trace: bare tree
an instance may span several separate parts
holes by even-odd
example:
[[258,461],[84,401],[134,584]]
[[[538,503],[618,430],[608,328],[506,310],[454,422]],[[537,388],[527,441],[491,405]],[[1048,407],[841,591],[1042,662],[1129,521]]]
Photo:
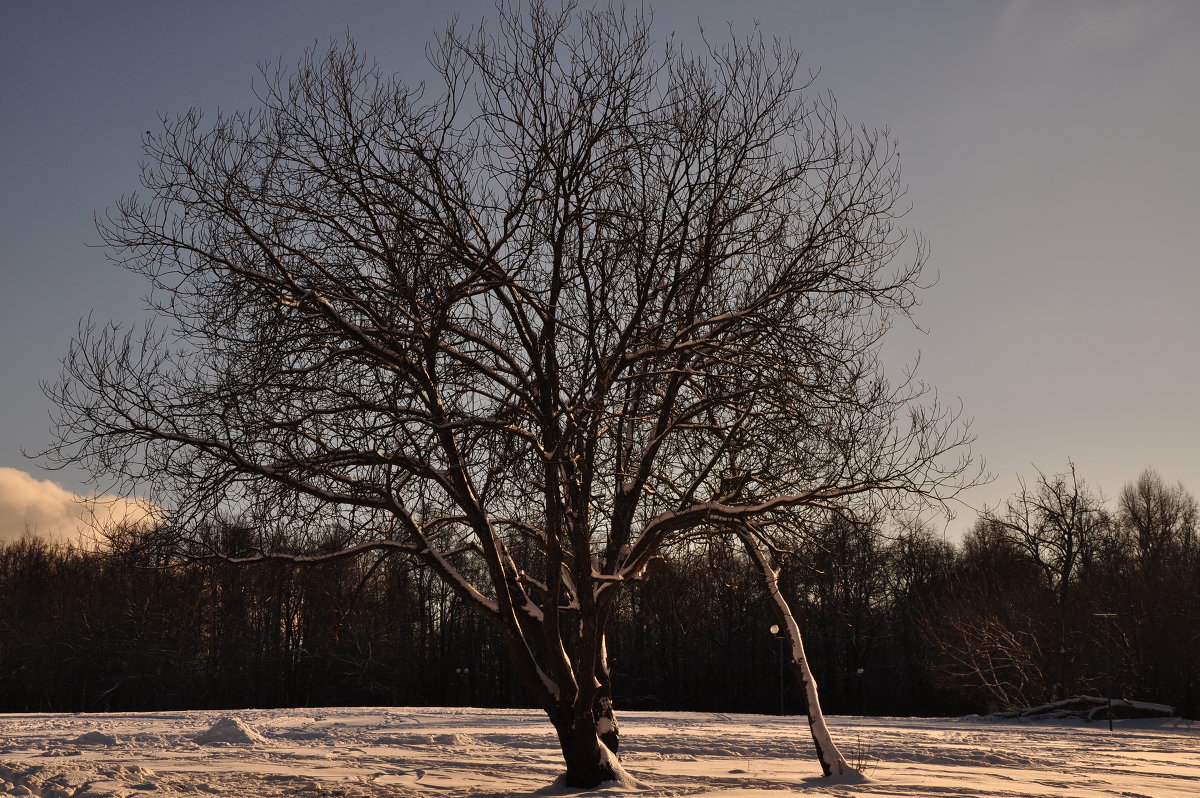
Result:
[[1058,637],[1051,619],[1053,603],[1041,588],[1042,570],[1000,521],[981,516],[966,534],[944,597],[924,620],[929,646],[934,652],[933,665],[944,685],[960,690],[982,704],[997,708],[1020,708],[1044,702],[1051,697],[1045,651]]
[[1116,601],[1116,616],[1104,631],[1116,635],[1132,687],[1148,695],[1174,694],[1183,696],[1180,703],[1196,705],[1195,688],[1180,689],[1171,685],[1196,685],[1200,652],[1200,614],[1196,599],[1200,584],[1200,538],[1200,504],[1180,481],[1172,485],[1150,467],[1121,489],[1118,499],[1116,541],[1125,555],[1111,564],[1116,566],[1115,592],[1125,599]]
[[1152,570],[1161,566],[1169,558],[1177,562],[1185,562],[1195,555],[1197,544],[1197,527],[1200,520],[1200,505],[1181,482],[1171,486],[1153,469],[1146,469],[1135,481],[1124,486],[1118,498],[1120,523],[1129,532],[1138,559],[1143,567]]
[[985,513],[985,517],[1001,526],[1040,569],[1046,589],[1053,595],[1056,634],[1056,687],[1052,692],[1053,697],[1060,698],[1074,690],[1073,677],[1074,643],[1070,638],[1075,583],[1080,567],[1091,551],[1108,521],[1102,498],[1095,494],[1077,474],[1074,463],[1068,461],[1069,471],[1048,476],[1039,471],[1036,483],[1030,489],[1022,479],[1020,494],[1006,503],[1004,514]]
[[[671,43],[656,52],[643,16],[612,9],[583,12],[532,2],[526,11],[501,6],[496,30],[449,30],[429,52],[440,81],[414,88],[368,64],[350,42],[305,57],[296,69],[265,73],[257,110],[206,119],[191,110],[145,138],[144,194],[125,197],[100,225],[117,263],[149,279],[160,324],[141,333],[85,324],[50,395],[60,408],[50,461],[79,464],[170,509],[179,538],[218,509],[287,540],[260,555],[310,559],[388,548],[422,560],[472,609],[498,626],[522,680],[559,733],[568,786],[589,786],[621,776],[611,715],[605,638],[618,595],[671,537],[706,522],[732,524],[866,492],[936,492],[963,473],[964,428],[909,380],[891,386],[875,357],[890,320],[912,307],[926,253],[896,224],[903,193],[895,147],[885,134],[850,127],[828,96],[808,97],[792,50],[754,38],[690,53]],[[336,552],[312,553],[290,523],[319,517],[347,531]]]

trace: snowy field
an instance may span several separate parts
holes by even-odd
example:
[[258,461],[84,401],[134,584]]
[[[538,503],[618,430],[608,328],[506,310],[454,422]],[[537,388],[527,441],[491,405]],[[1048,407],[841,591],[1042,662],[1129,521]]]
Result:
[[[0,715],[0,794],[85,798],[168,795],[273,796],[525,796],[546,790],[562,768],[550,724],[537,712],[520,710],[356,708],[77,715],[50,714]],[[861,783],[830,784],[821,780],[802,717],[632,712],[621,715],[625,766],[648,786],[636,795],[732,798],[777,798],[787,792],[816,796],[1053,796],[1200,797],[1200,723],[1173,719],[1120,721],[1112,734],[1104,722],[830,718],[831,726],[849,760],[862,764],[868,778]],[[612,795],[619,791],[600,788],[585,795]],[[213,726],[227,715],[235,721]]]

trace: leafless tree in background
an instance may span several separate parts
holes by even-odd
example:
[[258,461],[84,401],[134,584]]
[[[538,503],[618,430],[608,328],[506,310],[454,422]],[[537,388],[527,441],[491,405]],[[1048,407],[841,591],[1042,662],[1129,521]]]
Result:
[[1117,615],[1106,632],[1115,633],[1114,646],[1139,692],[1152,695],[1172,689],[1170,685],[1187,685],[1185,701],[1194,702],[1200,691],[1200,605],[1195,598],[1200,590],[1200,504],[1181,482],[1170,484],[1157,471],[1147,468],[1134,481],[1125,485],[1118,495],[1117,530],[1114,543],[1122,557],[1123,570],[1112,586],[1113,598]]
[[1143,566],[1153,570],[1171,561],[1186,561],[1195,555],[1197,548],[1197,527],[1200,522],[1200,505],[1181,482],[1169,486],[1155,470],[1147,469],[1133,482],[1126,485],[1119,494],[1119,520],[1129,535],[1135,556]]
[[962,549],[957,555],[946,595],[929,617],[924,618],[929,647],[934,651],[933,668],[940,673],[944,683],[969,694],[992,710],[1022,708],[1048,701],[1055,679],[1046,650],[1058,639],[1050,601],[1044,600],[1043,571],[1005,526],[994,518],[980,517],[964,537]]
[[1078,572],[1089,557],[1110,522],[1101,498],[1077,475],[1074,463],[1070,461],[1068,472],[1050,475],[1040,472],[1032,488],[1020,479],[1020,493],[1007,502],[1003,513],[985,513],[985,517],[1001,527],[1039,568],[1044,586],[1053,597],[1056,654],[1056,686],[1051,697],[1056,699],[1077,693],[1074,677],[1075,642],[1072,635],[1082,630],[1070,629],[1074,607],[1074,593]]
[[[644,17],[619,10],[557,10],[535,1],[525,10],[502,7],[495,30],[450,30],[430,51],[441,82],[413,88],[371,66],[349,42],[265,77],[257,110],[204,119],[198,110],[170,119],[145,141],[144,194],[125,197],[100,226],[118,264],[149,279],[160,324],[138,333],[86,323],[50,393],[60,409],[50,461],[77,464],[170,510],[177,544],[206,518],[222,513],[262,530],[261,556],[320,559],[371,549],[406,553],[424,562],[469,606],[499,628],[519,674],[558,732],[571,787],[618,778],[605,640],[618,594],[673,537],[704,524],[734,528],[859,495],[939,494],[961,484],[966,436],[955,413],[928,402],[911,378],[892,386],[875,358],[890,321],[911,309],[926,253],[897,226],[903,193],[895,147],[885,134],[850,127],[827,96],[809,97],[792,50],[753,38],[690,53],[671,43],[656,51]],[[316,550],[294,529],[346,529],[338,545]]]

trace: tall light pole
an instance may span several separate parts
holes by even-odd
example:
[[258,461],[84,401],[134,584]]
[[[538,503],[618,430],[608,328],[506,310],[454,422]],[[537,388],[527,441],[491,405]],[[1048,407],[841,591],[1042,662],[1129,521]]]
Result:
[[455,669],[455,673],[461,677],[459,681],[459,696],[463,706],[468,706],[470,703],[469,667],[463,666]]
[[[1108,685],[1106,690],[1108,703],[1107,710],[1109,728],[1110,732],[1113,731],[1113,721],[1112,700],[1113,682],[1111,660],[1111,634],[1106,634],[1105,650],[1106,654],[1106,678]],[[1118,617],[1116,613],[1106,612],[1104,613],[1094,613],[1094,617],[1101,619],[1106,619],[1115,623],[1116,618]],[[1111,626],[1107,628],[1111,632]]]
[[779,715],[784,716],[785,678],[785,651],[788,641],[785,636],[780,634],[780,625],[774,624],[769,627],[770,634],[779,642],[779,696],[780,704]]

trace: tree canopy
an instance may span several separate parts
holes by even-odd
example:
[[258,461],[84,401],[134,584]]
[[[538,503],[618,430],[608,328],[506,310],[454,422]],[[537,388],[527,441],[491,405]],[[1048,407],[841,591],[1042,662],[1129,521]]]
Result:
[[[148,279],[158,323],[138,332],[86,323],[50,393],[60,409],[51,461],[79,463],[168,509],[171,534],[185,540],[204,519],[223,513],[260,530],[259,542],[233,555],[321,558],[374,548],[405,553],[425,562],[472,609],[499,627],[519,675],[559,731],[571,785],[591,785],[620,771],[596,735],[608,729],[605,639],[616,597],[668,543],[695,530],[751,529],[769,549],[805,508],[829,510],[856,496],[938,495],[961,484],[967,435],[956,414],[928,401],[912,377],[889,383],[877,358],[882,335],[915,304],[927,250],[898,224],[904,193],[894,141],[845,122],[830,95],[812,95],[794,51],[756,36],[692,52],[671,41],[657,46],[644,15],[613,8],[581,11],[534,2],[526,9],[502,6],[495,28],[451,29],[429,50],[439,81],[414,87],[365,59],[350,40],[306,55],[295,68],[264,72],[257,109],[210,118],[192,109],[145,136],[144,192],[123,198],[99,225],[116,262]],[[319,528],[318,518],[344,532],[318,552],[294,530]]]

